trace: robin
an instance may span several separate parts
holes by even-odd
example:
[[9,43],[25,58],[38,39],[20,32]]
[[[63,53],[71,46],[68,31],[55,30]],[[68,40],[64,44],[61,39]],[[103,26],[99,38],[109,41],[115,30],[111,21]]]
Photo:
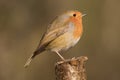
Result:
[[82,35],[83,31],[82,21],[82,17],[86,15],[81,13],[82,12],[76,11],[68,11],[56,17],[52,23],[48,26],[47,30],[44,35],[43,35],[37,48],[35,51],[30,57],[27,61],[25,65],[23,66],[26,67],[27,67],[35,56],[36,56],[46,50],[54,52],[63,60],[65,60],[60,54],[59,52],[62,51],[67,50],[75,45],[80,39]]

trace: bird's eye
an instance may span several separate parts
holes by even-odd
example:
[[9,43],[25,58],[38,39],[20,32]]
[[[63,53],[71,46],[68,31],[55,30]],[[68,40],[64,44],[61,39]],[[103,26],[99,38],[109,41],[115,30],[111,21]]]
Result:
[[74,17],[76,17],[76,14],[73,14]]

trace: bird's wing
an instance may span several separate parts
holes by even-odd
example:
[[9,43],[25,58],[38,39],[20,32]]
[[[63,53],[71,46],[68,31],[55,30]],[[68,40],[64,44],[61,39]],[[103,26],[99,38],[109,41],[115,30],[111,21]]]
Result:
[[64,25],[66,26],[62,27],[60,27],[54,28],[50,30],[47,30],[47,31],[43,36],[40,42],[40,43],[39,47],[49,43],[50,42],[55,39],[59,36],[63,34],[68,31],[69,26]]
[[45,48],[48,44],[59,36],[63,34],[68,31],[69,31],[70,27],[71,26],[72,26],[70,22],[69,21],[65,21],[67,22],[64,22],[64,24],[59,22],[60,23],[56,22],[52,23],[48,28],[46,32],[43,36],[41,40],[39,45],[38,46],[37,50],[36,51],[40,49],[40,48],[44,48],[45,50]]

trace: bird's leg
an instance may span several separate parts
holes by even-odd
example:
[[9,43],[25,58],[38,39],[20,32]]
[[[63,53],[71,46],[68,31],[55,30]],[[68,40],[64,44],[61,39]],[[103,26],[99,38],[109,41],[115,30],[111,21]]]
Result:
[[61,56],[59,52],[55,51],[55,54],[56,52],[58,56],[64,61],[65,60],[63,56]]

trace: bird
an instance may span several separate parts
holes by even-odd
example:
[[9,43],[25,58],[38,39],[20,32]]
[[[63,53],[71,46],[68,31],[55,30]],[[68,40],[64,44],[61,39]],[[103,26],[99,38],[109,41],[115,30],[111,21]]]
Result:
[[80,39],[83,33],[82,17],[86,15],[87,14],[83,14],[79,11],[75,10],[70,10],[72,11],[67,11],[55,17],[55,18],[48,26],[46,31],[43,35],[38,46],[31,56],[29,58],[25,64],[24,66],[25,68],[28,67],[32,60],[39,54],[45,51],[50,51],[55,53],[62,59],[60,60],[65,60],[63,56],[61,56],[60,52],[63,51],[65,51],[72,47],[76,45]]

